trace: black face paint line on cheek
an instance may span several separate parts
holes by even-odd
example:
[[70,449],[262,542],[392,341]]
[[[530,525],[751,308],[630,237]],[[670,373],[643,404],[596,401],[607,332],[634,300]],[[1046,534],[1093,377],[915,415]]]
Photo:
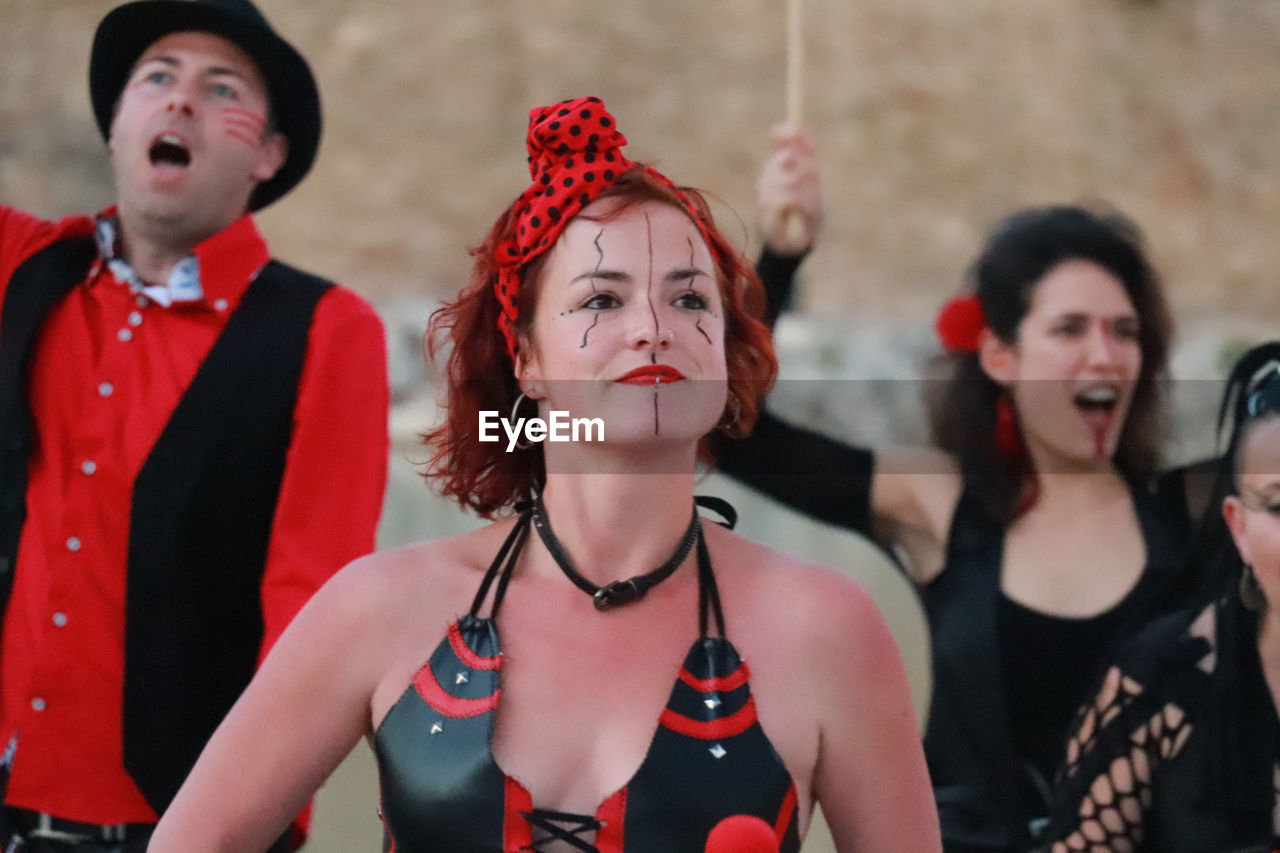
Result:
[[586,348],[588,341],[588,335],[595,327],[599,320],[599,314],[596,314],[593,318],[592,324],[584,332],[580,348]]
[[[695,245],[691,238],[686,238],[688,242],[690,250],[690,254],[689,269],[696,269],[695,261],[696,251]],[[699,318],[695,324],[695,328],[706,340],[708,344],[714,346],[714,342],[710,337],[706,330],[701,327],[701,318]],[[713,317],[718,317],[710,307],[710,302],[708,301],[707,312]]]
[[714,343],[707,332],[701,327],[701,318],[695,324],[696,329],[706,340],[708,344],[714,346]]

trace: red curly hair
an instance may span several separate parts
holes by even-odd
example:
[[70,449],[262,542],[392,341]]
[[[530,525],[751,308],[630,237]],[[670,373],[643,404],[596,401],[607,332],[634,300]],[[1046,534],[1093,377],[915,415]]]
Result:
[[[447,302],[432,314],[425,339],[427,356],[434,364],[446,347],[447,414],[443,422],[422,436],[432,452],[423,474],[441,495],[452,498],[484,518],[491,518],[528,496],[546,480],[543,456],[537,449],[509,454],[500,443],[478,441],[479,411],[509,412],[520,393],[514,366],[497,323],[501,308],[494,291],[498,268],[493,260],[496,246],[511,238],[515,225],[514,204],[500,215],[481,244],[470,252],[476,259],[469,282],[455,301]],[[668,186],[637,164],[597,197],[617,202],[609,217],[635,205],[652,201],[668,204],[689,216],[689,207],[676,192],[683,193],[702,220],[717,269],[717,278],[726,316],[725,343],[729,393],[723,430],[736,437],[749,433],[759,414],[761,402],[777,375],[777,362],[769,330],[762,321],[764,302],[762,287],[751,265],[717,228],[704,195],[694,188]],[[522,268],[517,331],[523,339],[530,335],[542,269],[547,259],[545,252]],[[700,458],[710,461],[705,439],[699,446]]]

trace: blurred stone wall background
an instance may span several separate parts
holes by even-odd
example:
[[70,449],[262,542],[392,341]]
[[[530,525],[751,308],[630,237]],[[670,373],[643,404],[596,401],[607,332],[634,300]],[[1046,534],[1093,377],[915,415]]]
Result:
[[[1144,225],[1181,315],[1247,317],[1274,310],[1274,272],[1280,263],[1280,5],[1272,0],[1022,0],[808,0],[806,110],[825,156],[829,215],[820,251],[812,258],[804,306],[826,314],[926,316],[955,284],[989,224],[1016,205],[1087,198],[1109,200]],[[466,250],[525,182],[523,136],[528,107],[589,91],[605,97],[631,141],[630,153],[719,195],[748,225],[729,227],[750,244],[755,171],[767,150],[766,129],[783,116],[785,3],[732,0],[618,2],[479,0],[469,2],[261,0],[266,15],[311,59],[325,98],[328,132],[311,179],[261,218],[279,256],[325,271],[379,301],[454,293],[468,270]],[[86,96],[87,55],[93,28],[115,0],[0,0],[0,200],[49,215],[104,205],[112,193]]]
[[[932,312],[955,288],[988,227],[1010,209],[1029,204],[1087,200],[1109,201],[1143,225],[1181,325],[1174,375],[1193,380],[1175,388],[1182,435],[1203,449],[1218,378],[1231,352],[1280,328],[1275,282],[1280,256],[1280,3],[1271,0],[807,0],[806,112],[824,156],[828,217],[819,247],[806,264],[798,313],[778,328],[785,376],[826,381],[784,383],[774,404],[798,418],[864,441],[921,437],[916,382],[845,383],[851,394],[829,394],[831,380],[908,380],[932,349]],[[571,0],[436,2],[417,0],[260,0],[261,8],[313,63],[326,105],[326,135],[315,171],[299,189],[259,217],[278,257],[334,277],[368,296],[388,320],[396,398],[392,479],[381,540],[385,545],[459,529],[473,523],[426,495],[412,472],[414,432],[433,416],[417,346],[435,299],[457,292],[469,269],[467,250],[526,183],[523,142],[528,107],[587,92],[603,96],[630,139],[629,153],[718,196],[725,229],[754,254],[754,181],[772,123],[783,117],[785,2],[741,0]],[[106,206],[113,190],[86,96],[87,57],[93,29],[115,0],[0,0],[0,200],[49,217]],[[373,849],[375,791],[367,755],[359,751],[321,795],[315,851]],[[836,563],[853,563],[881,602],[903,646],[920,702],[928,683],[917,609],[896,578],[837,536],[824,553]],[[762,503],[741,494],[747,531],[799,548],[815,538]]]

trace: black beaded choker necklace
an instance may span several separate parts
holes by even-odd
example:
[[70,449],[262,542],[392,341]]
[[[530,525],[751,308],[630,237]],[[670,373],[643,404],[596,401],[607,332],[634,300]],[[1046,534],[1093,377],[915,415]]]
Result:
[[532,509],[532,523],[541,540],[565,575],[580,589],[592,596],[595,609],[603,611],[641,599],[653,587],[670,576],[686,558],[701,535],[701,525],[695,508],[690,522],[676,550],[666,562],[650,572],[624,580],[612,582],[602,587],[593,583],[578,572],[561,544],[552,531],[540,495],[534,501]]

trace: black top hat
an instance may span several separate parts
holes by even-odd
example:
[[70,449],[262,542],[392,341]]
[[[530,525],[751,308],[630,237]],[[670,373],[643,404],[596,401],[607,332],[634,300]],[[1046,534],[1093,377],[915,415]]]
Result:
[[213,33],[234,43],[252,57],[265,81],[277,127],[289,141],[287,160],[272,178],[257,185],[250,198],[249,210],[257,211],[286,194],[307,174],[315,158],[321,134],[321,110],[318,90],[308,64],[298,51],[276,34],[260,11],[248,0],[136,0],[113,9],[100,23],[93,42],[89,70],[91,99],[97,123],[104,139],[108,139],[116,103],[138,58],[153,42],[170,33],[193,30]]

